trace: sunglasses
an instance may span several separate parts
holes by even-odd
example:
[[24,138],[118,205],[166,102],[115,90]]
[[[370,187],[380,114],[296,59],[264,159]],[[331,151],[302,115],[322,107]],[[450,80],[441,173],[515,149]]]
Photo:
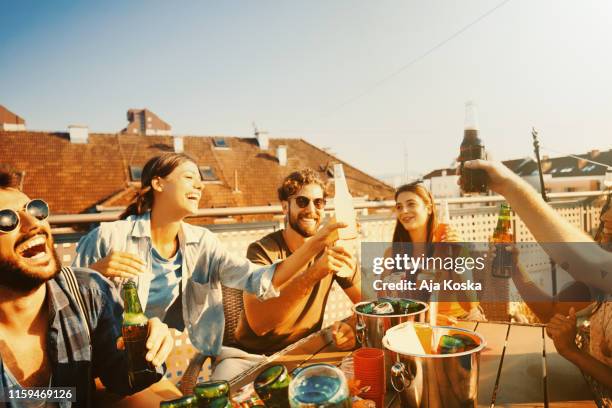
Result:
[[[294,198],[296,203],[298,207],[302,209],[307,207],[310,204],[311,200],[310,198],[303,196],[298,196]],[[321,210],[325,208],[326,203],[326,199],[322,198],[316,198],[312,200],[312,201],[316,209]]]
[[[0,211],[0,233],[9,233],[17,229],[20,224],[20,217],[18,212],[12,209],[4,209]],[[28,202],[24,207],[25,212],[37,219],[37,220],[42,221],[48,218],[49,214],[49,207],[47,203],[40,199],[35,199]]]

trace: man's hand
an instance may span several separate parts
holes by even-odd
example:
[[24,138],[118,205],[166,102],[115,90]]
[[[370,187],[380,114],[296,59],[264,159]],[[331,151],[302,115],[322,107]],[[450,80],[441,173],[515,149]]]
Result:
[[[161,322],[159,318],[153,318],[148,321],[149,332],[146,344],[147,351],[146,360],[151,362],[157,367],[162,365],[165,361],[173,348],[173,341],[168,326]],[[117,349],[122,350],[126,348],[122,337],[119,337],[117,341]]]
[[111,253],[97,262],[89,266],[91,268],[99,272],[107,278],[111,278],[115,277],[133,279],[145,272],[145,262],[137,256],[126,252],[112,251]]
[[352,327],[348,324],[344,322],[338,321],[333,324],[331,333],[334,344],[339,350],[344,351],[350,350],[356,347],[356,340],[355,333]]
[[344,223],[340,222],[332,222],[327,224],[316,233],[311,239],[311,241],[315,242],[322,247],[329,246],[333,245],[339,238],[338,229],[347,227],[348,225]]
[[551,319],[546,328],[546,332],[553,341],[558,353],[563,356],[579,351],[576,345],[575,341],[577,329],[576,328],[576,316],[574,308],[572,307],[569,312],[569,316],[565,316],[560,314],[557,314]]
[[343,247],[338,246],[336,247],[330,247],[326,248],[324,253],[320,256],[310,270],[319,280],[330,274],[339,272],[341,269],[349,267],[353,272],[355,268],[355,261],[351,254]]
[[487,173],[489,181],[489,188],[494,191],[502,195],[510,188],[512,184],[516,184],[522,180],[508,168],[500,162],[496,162],[483,160],[472,160],[464,162],[464,166],[469,169],[479,169],[483,170]]

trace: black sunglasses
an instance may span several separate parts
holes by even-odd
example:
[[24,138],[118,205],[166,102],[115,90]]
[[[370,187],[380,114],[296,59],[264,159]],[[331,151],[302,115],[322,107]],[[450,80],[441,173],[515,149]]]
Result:
[[[296,196],[298,197],[294,197],[295,201],[298,206],[298,207],[302,209],[307,207],[309,204],[311,200],[310,198],[303,196]],[[312,201],[316,209],[321,210],[325,208],[326,203],[326,199],[324,198],[316,198],[312,200]]]
[[[17,229],[20,224],[20,217],[18,212],[12,209],[4,209],[0,211],[0,233],[9,233]],[[30,201],[24,206],[24,210],[30,215],[40,221],[47,219],[49,215],[49,207],[47,203],[40,199],[35,199]]]

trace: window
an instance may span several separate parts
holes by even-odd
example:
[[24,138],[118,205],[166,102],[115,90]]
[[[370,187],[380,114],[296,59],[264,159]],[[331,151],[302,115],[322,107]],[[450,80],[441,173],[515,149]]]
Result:
[[142,171],[142,167],[138,166],[129,166],[130,173],[130,177],[132,181],[140,181],[141,179]]
[[590,172],[597,167],[595,166],[597,165],[592,164],[587,166],[586,166],[581,170],[584,172]]
[[219,148],[229,148],[229,144],[227,142],[225,138],[213,138],[213,143],[214,147]]
[[573,169],[573,167],[568,167],[561,169],[560,172],[563,173],[568,173],[572,171]]
[[201,174],[202,181],[206,182],[207,181],[218,181],[218,178],[215,173],[213,169],[209,166],[199,166],[200,176]]

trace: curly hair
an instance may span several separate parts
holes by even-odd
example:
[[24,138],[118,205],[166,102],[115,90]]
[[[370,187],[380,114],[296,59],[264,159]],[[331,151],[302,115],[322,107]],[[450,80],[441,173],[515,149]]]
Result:
[[0,189],[19,189],[19,182],[17,173],[9,166],[5,164],[0,164]]
[[313,169],[307,168],[289,174],[283,181],[281,185],[278,189],[278,197],[280,201],[287,201],[290,197],[294,195],[307,184],[318,184],[323,191],[324,197],[328,196],[325,184]]

